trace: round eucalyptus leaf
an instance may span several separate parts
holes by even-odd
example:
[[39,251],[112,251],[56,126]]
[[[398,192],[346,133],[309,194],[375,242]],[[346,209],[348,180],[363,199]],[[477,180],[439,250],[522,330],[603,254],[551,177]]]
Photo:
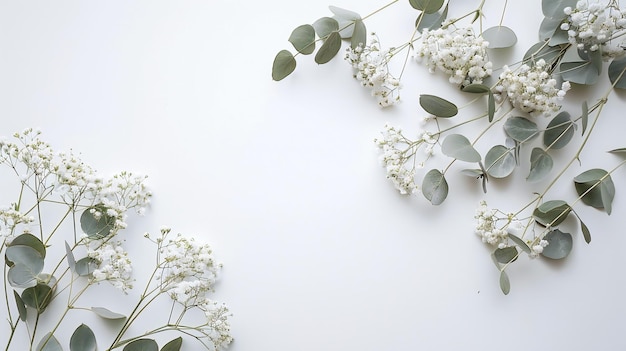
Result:
[[575,62],[564,62],[560,64],[560,72],[563,80],[583,85],[593,85],[598,82],[599,77],[599,73],[594,65],[589,61],[579,61]]
[[442,153],[448,156],[462,161],[471,162],[478,162],[481,160],[481,156],[471,144],[469,140],[465,136],[458,134],[451,134],[446,137],[443,142],[441,148]]
[[182,344],[182,337],[179,337],[172,340],[162,347],[160,351],[180,351]]
[[567,216],[571,211],[571,207],[565,201],[559,200],[551,200],[543,203],[539,206],[533,211],[533,216],[536,221],[544,226],[557,226],[565,220]]
[[596,50],[594,51],[586,49],[578,49],[577,51],[580,58],[581,58],[585,61],[589,62],[593,68],[597,71],[598,75],[601,73],[603,61],[602,54],[602,50]]
[[276,81],[280,81],[289,75],[295,70],[296,66],[296,61],[293,55],[287,50],[281,50],[276,56],[273,62],[272,73],[272,79]]
[[604,209],[610,215],[612,211],[612,204],[615,194],[615,186],[609,173],[602,169],[590,169],[580,174],[574,178],[575,187],[578,194],[584,203],[595,208]]
[[507,264],[514,261],[518,258],[519,254],[519,253],[516,248],[511,246],[512,247],[499,248],[495,249],[494,253],[493,253],[495,258],[497,262],[504,264]]
[[460,89],[464,92],[478,94],[485,94],[490,92],[491,90],[489,87],[483,84],[471,84],[464,86]]
[[[103,205],[97,205],[84,210],[80,218],[81,230],[91,238],[104,238],[110,235],[110,234],[115,222],[115,218],[107,214],[107,208]],[[92,210],[98,211],[102,214],[97,219]]]
[[85,324],[81,324],[73,333],[70,339],[70,351],[96,351],[97,349],[96,339],[94,334],[92,330]]
[[444,202],[448,194],[448,185],[446,180],[443,174],[438,170],[432,168],[425,176],[422,183],[422,192],[425,198],[430,201],[434,205],[439,205]]
[[609,78],[611,82],[616,88],[621,89],[626,89],[626,56],[618,59],[614,59],[609,66],[608,71]]
[[46,308],[52,300],[53,292],[51,287],[45,284],[40,283],[35,286],[27,288],[23,291],[21,297],[25,304],[25,305],[35,309],[39,314],[43,313]]
[[506,177],[512,173],[516,166],[515,158],[510,149],[502,145],[496,145],[489,150],[485,156],[485,160],[486,170],[489,175],[495,178],[502,178]]
[[549,41],[553,35],[560,26],[563,20],[547,17],[545,17],[542,21],[539,28],[539,39],[543,41]]
[[299,26],[293,30],[288,40],[300,54],[308,55],[314,52],[315,48],[315,30],[313,26],[308,24],[303,25]]
[[85,257],[75,262],[77,263],[75,267],[76,271],[76,273],[80,276],[87,276],[93,273],[95,269],[97,269],[100,263],[96,259],[89,257]]
[[421,12],[418,16],[416,20],[415,25],[420,33],[425,29],[433,30],[440,28],[443,22],[447,18],[448,12],[448,5],[446,4],[443,11],[436,12],[432,13]]
[[573,240],[571,234],[562,232],[558,229],[554,229],[547,234],[544,238],[549,244],[543,249],[542,256],[555,260],[562,259],[568,256],[572,249],[573,244]]
[[562,111],[553,118],[549,123],[544,133],[544,145],[553,149],[559,149],[565,147],[572,139],[574,135],[576,125],[572,121],[568,112]]
[[504,130],[506,134],[514,140],[521,143],[526,142],[534,138],[539,135],[539,130],[536,123],[529,120],[523,117],[516,116],[507,119],[504,125]]
[[51,333],[48,333],[42,337],[36,348],[36,351],[63,351],[61,344],[58,341]]
[[410,5],[415,9],[422,11],[428,14],[434,13],[438,11],[443,5],[445,1],[443,0],[409,0]]
[[358,19],[354,21],[354,29],[353,34],[351,38],[351,48],[354,49],[358,47],[360,45],[365,46],[366,44],[366,40],[367,32],[366,27],[363,20],[359,19]]
[[114,320],[119,320],[124,319],[127,317],[126,316],[109,310],[105,308],[101,307],[91,307],[91,311],[93,312],[100,317],[105,319]]
[[446,118],[453,117],[458,113],[458,109],[456,105],[444,99],[437,96],[432,95],[422,94],[419,99],[419,102],[422,108],[427,112],[437,117]]
[[123,349],[123,351],[159,351],[158,349],[158,345],[155,340],[151,339],[143,338],[145,339],[139,339],[131,342],[126,345]]
[[40,239],[33,235],[29,233],[24,233],[14,238],[8,246],[12,246],[23,245],[28,246],[32,248],[38,252],[42,258],[46,258],[46,248]]
[[578,0],[542,0],[542,11],[545,17],[558,18],[563,19],[567,17],[564,12],[564,9],[567,7],[575,8]]
[[356,12],[341,8],[334,6],[329,6],[330,11],[336,16],[346,20],[353,21],[359,19],[361,19],[361,16],[357,13]]
[[499,282],[501,290],[505,295],[508,295],[510,291],[510,281],[507,274],[506,274],[504,270],[500,272],[500,275]]
[[537,147],[532,150],[531,154],[530,163],[530,171],[528,176],[526,179],[530,182],[535,182],[539,181],[543,179],[549,174],[553,167],[553,160],[551,156],[542,149]]
[[523,63],[524,63],[532,67],[538,60],[543,59],[545,62],[550,63],[554,62],[562,53],[561,46],[550,46],[544,42],[540,42],[535,44],[528,49],[523,58]]
[[328,17],[322,17],[314,22],[312,25],[315,31],[320,38],[324,38],[330,34],[330,33],[339,29],[339,25],[336,19]]
[[20,263],[17,263],[10,267],[7,274],[7,280],[9,284],[13,287],[18,288],[26,288],[34,286],[37,284],[37,274],[30,267]]
[[44,265],[44,259],[38,251],[29,246],[23,245],[11,245],[6,248],[5,253],[5,258],[9,261],[16,265],[20,264],[29,268],[29,269],[35,276],[40,273],[43,269]]
[[517,41],[517,37],[513,30],[508,27],[504,26],[494,26],[483,31],[482,37],[489,42],[488,48],[494,49],[503,48],[507,48],[515,45]]
[[322,45],[315,56],[315,62],[319,64],[324,64],[330,61],[339,51],[341,47],[341,38],[338,32],[334,31],[328,36],[326,40]]

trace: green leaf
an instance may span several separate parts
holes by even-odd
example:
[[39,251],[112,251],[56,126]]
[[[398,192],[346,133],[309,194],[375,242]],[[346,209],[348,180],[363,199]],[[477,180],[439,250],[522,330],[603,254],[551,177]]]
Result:
[[574,178],[575,187],[578,194],[584,203],[595,208],[603,209],[610,215],[612,211],[612,204],[615,193],[615,186],[609,173],[602,169],[591,169],[580,174]]
[[65,242],[66,255],[68,263],[68,266],[71,272],[76,272],[76,261],[74,256],[72,250],[67,242]]
[[328,36],[326,40],[322,45],[315,56],[315,62],[319,64],[324,64],[328,62],[338,53],[341,46],[341,37],[338,32],[334,31]]
[[30,247],[38,252],[42,258],[46,258],[46,246],[42,243],[40,239],[33,235],[28,233],[24,233],[14,238],[8,246],[13,246],[24,245]]
[[76,262],[76,273],[80,276],[87,276],[93,273],[94,270],[97,269],[100,263],[99,261],[93,258],[89,257],[84,257]]
[[431,30],[440,28],[443,22],[447,18],[448,12],[448,5],[446,4],[443,11],[433,13],[429,13],[421,12],[416,20],[415,25],[420,33],[425,29]]
[[320,38],[324,38],[328,36],[332,31],[338,31],[339,27],[337,20],[329,17],[322,17],[313,23],[312,25],[315,31]]
[[555,260],[562,259],[568,256],[572,249],[573,243],[571,234],[562,232],[558,229],[554,229],[547,234],[544,238],[549,244],[543,249],[542,256]]
[[161,351],[180,351],[182,343],[182,337],[179,337],[172,340],[165,345],[161,348]]
[[27,315],[27,310],[25,305],[23,301],[17,291],[13,290],[15,299],[19,314],[19,316],[22,321],[26,321]]
[[127,318],[126,316],[115,312],[113,312],[105,308],[101,307],[91,307],[91,311],[93,312],[100,317],[105,319],[114,320],[119,320]]
[[590,63],[597,72],[599,76],[600,72],[601,74],[603,61],[602,54],[601,50],[592,51],[585,49],[578,49],[577,51],[580,58]]
[[504,125],[504,130],[506,134],[514,140],[518,142],[523,143],[528,141],[534,138],[539,135],[539,130],[536,123],[529,120],[523,117],[519,117],[515,116],[507,119]]
[[485,40],[489,42],[488,48],[492,49],[507,48],[515,45],[517,41],[517,37],[513,30],[508,27],[504,26],[495,26],[485,30],[482,34],[482,36]]
[[589,111],[588,108],[587,101],[583,101],[582,108],[581,122],[582,126],[582,130],[581,134],[584,135],[585,132],[588,124],[588,115]]
[[45,284],[40,283],[33,287],[26,288],[22,293],[21,297],[25,304],[25,305],[35,309],[39,314],[43,313],[46,308],[49,304],[51,302],[53,293],[51,287]]
[[560,46],[550,46],[545,42],[540,42],[533,45],[525,54],[523,58],[523,63],[528,65],[532,67],[538,60],[543,59],[547,63],[551,65],[554,62],[563,54],[563,52]]
[[506,177],[511,174],[516,166],[515,158],[510,149],[502,145],[496,145],[489,150],[485,157],[486,170],[489,175],[495,178],[502,178]]
[[123,351],[158,351],[158,345],[155,340],[151,339],[147,339],[143,338],[145,339],[139,339],[129,343],[123,349]]
[[460,89],[464,92],[478,94],[485,94],[490,92],[491,91],[489,87],[483,84],[471,84],[464,86]]
[[593,85],[597,82],[599,77],[599,73],[596,68],[591,62],[587,61],[578,61],[576,62],[564,62],[560,64],[560,72],[563,80],[583,85]]
[[571,208],[565,201],[559,200],[549,200],[551,201],[544,202],[533,211],[533,216],[536,221],[546,227],[551,226],[557,226],[564,221],[571,210]]
[[360,20],[361,16],[357,13],[352,11],[340,8],[333,6],[328,7],[335,16],[333,18],[338,22],[339,32],[341,38],[347,39],[352,37],[354,32],[355,26],[354,24],[356,20]]
[[330,11],[336,16],[350,21],[354,21],[362,18],[361,17],[358,13],[348,10],[334,6],[329,6]]
[[81,324],[73,333],[70,339],[70,351],[96,351],[97,349],[96,339],[94,334],[92,330],[85,324]]
[[549,123],[544,133],[544,146],[554,149],[559,149],[565,147],[573,138],[575,130],[575,125],[570,118],[570,114],[566,111],[562,111],[553,118]]
[[[91,238],[104,238],[110,235],[110,234],[115,222],[115,218],[107,214],[107,207],[101,204],[93,206],[85,210],[82,214],[80,218],[81,230]],[[96,218],[92,212],[92,210],[102,213],[100,217]]]
[[590,231],[585,223],[579,218],[579,220],[584,239],[588,245],[591,241],[591,236]]
[[351,40],[351,48],[353,49],[357,48],[361,43],[362,47],[366,45],[366,38],[367,32],[366,27],[362,19],[357,19],[354,23],[354,31]]
[[471,162],[479,162],[481,159],[481,155],[475,149],[471,144],[469,140],[465,136],[458,134],[451,134],[446,137],[443,142],[441,147],[442,153],[448,156],[462,161]]
[[423,180],[422,187],[422,192],[426,199],[430,201],[434,205],[439,205],[444,202],[447,196],[448,192],[448,185],[446,180],[443,174],[438,170],[432,168],[425,176]]
[[608,151],[609,153],[618,154],[626,154],[626,148],[617,148],[619,149],[615,149]]
[[272,72],[272,79],[276,81],[280,81],[289,75],[295,70],[296,66],[296,61],[293,55],[287,50],[281,50],[276,56],[273,63]]
[[44,260],[40,253],[36,250],[29,246],[23,245],[11,245],[6,248],[5,253],[5,259],[15,264],[21,264],[26,266],[30,268],[32,272],[36,275],[42,271],[44,264]]
[[570,7],[575,8],[578,0],[542,0],[542,11],[545,17],[558,18],[563,19],[567,17],[563,11],[565,7]]
[[299,26],[293,30],[288,40],[300,54],[308,55],[314,52],[315,48],[315,30],[313,26],[308,24],[303,25]]
[[37,283],[37,277],[38,273],[34,272],[30,267],[20,263],[13,265],[9,270],[7,276],[7,280],[12,287],[19,288],[26,288],[35,286]]
[[510,291],[510,281],[507,274],[506,274],[504,270],[503,269],[500,273],[500,275],[499,282],[501,290],[505,295],[508,295]]
[[529,254],[531,253],[531,250],[529,246],[520,238],[513,234],[509,233],[508,232],[508,237],[526,253]]
[[507,247],[503,248],[498,248],[493,252],[494,256],[498,263],[507,264],[516,260],[519,255],[518,250],[514,247]]
[[36,348],[37,351],[62,351],[62,347],[58,341],[51,333],[47,333],[47,334],[43,336]]
[[437,12],[443,6],[444,2],[444,0],[409,0],[410,5],[415,9],[422,11],[429,14]]
[[492,122],[495,114],[495,100],[494,95],[492,91],[489,91],[488,96],[488,121],[491,122]]
[[541,148],[535,147],[531,153],[530,164],[531,162],[529,176],[525,179],[530,182],[536,182],[542,180],[545,176],[549,174],[553,167],[553,161],[552,157]]
[[611,83],[614,84],[615,88],[622,89],[626,89],[626,73],[624,73],[626,69],[626,56],[618,59],[614,59],[609,66],[608,71],[609,78]]
[[419,102],[422,108],[427,112],[437,117],[446,118],[453,117],[458,113],[458,109],[456,105],[442,98],[432,95],[421,94],[419,100]]

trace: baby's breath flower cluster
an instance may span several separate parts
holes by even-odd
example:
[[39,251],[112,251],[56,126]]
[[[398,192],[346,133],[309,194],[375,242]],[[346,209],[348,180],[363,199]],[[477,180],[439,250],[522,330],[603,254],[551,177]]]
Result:
[[458,28],[450,24],[434,30],[424,30],[422,34],[422,42],[416,50],[416,60],[425,61],[431,72],[439,70],[448,75],[450,83],[460,85],[479,84],[492,73],[492,63],[488,60],[487,53],[488,43],[481,37],[477,37],[471,27]]
[[376,97],[378,102],[381,107],[391,106],[400,100],[399,94],[400,84],[399,80],[389,73],[388,68],[388,63],[392,56],[390,50],[381,50],[377,36],[372,32],[367,47],[360,44],[354,49],[348,47],[345,59],[355,70],[354,76],[363,86],[371,89],[372,96]]
[[500,77],[500,81],[496,87],[496,91],[501,94],[499,98],[507,97],[513,106],[524,112],[538,114],[549,115],[560,110],[562,101],[571,86],[569,82],[563,82],[559,89],[557,81],[548,71],[549,68],[545,60],[541,59],[531,66],[525,64],[521,65],[518,69],[514,70],[507,66],[504,67]]
[[582,0],[577,2],[576,7],[566,7],[563,12],[568,16],[566,21],[561,25],[561,29],[567,31],[570,43],[577,46],[579,50],[588,50],[593,52],[601,50],[603,58],[607,60],[625,55],[626,49],[624,41],[618,38],[625,33],[626,25],[626,9],[620,9],[618,4],[615,0],[590,2],[589,0]]
[[98,263],[98,267],[93,270],[92,274],[92,278],[94,282],[106,281],[110,283],[115,287],[125,292],[132,289],[133,278],[132,277],[132,265],[128,254],[119,241],[113,240],[109,240],[103,244],[99,241],[91,242],[95,248],[87,250],[87,256]]

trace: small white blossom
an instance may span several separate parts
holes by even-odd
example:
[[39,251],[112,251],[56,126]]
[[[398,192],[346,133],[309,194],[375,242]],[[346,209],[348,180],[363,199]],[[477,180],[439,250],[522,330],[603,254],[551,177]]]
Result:
[[96,246],[96,248],[87,250],[87,256],[98,263],[98,267],[93,271],[92,276],[95,282],[106,281],[125,292],[132,287],[132,265],[127,253],[122,247],[120,242],[112,240],[101,244],[97,241],[92,241],[89,246]]

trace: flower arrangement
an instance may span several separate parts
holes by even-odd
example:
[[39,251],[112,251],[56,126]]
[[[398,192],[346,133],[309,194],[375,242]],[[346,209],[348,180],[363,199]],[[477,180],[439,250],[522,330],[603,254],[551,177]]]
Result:
[[[491,257],[499,273],[499,285],[504,294],[510,293],[510,281],[506,271],[522,254],[530,258],[563,259],[571,252],[574,241],[570,226],[562,223],[575,221],[585,241],[591,242],[591,231],[574,207],[583,204],[611,214],[615,192],[612,174],[626,162],[618,160],[609,168],[588,168],[571,179],[565,178],[589,144],[609,98],[617,90],[626,89],[626,11],[616,0],[542,0],[541,9],[544,19],[537,30],[539,39],[518,61],[496,68],[489,58],[491,52],[505,50],[517,44],[517,34],[503,24],[483,29],[486,0],[482,0],[474,10],[463,14],[453,13],[453,2],[444,0],[394,0],[364,17],[355,12],[330,5],[331,17],[324,17],[294,29],[288,39],[296,52],[280,50],[273,61],[272,78],[278,82],[295,72],[297,56],[314,54],[315,63],[325,64],[338,55],[344,41],[350,42],[344,58],[352,67],[356,80],[369,89],[381,107],[387,108],[399,102],[401,86],[412,82],[402,75],[411,55],[431,72],[446,76],[459,95],[476,97],[470,101],[484,112],[469,116],[450,100],[426,93],[419,95],[419,104],[426,113],[424,129],[410,135],[397,126],[387,124],[375,142],[382,152],[381,159],[387,177],[402,195],[420,194],[433,205],[443,205],[450,189],[447,176],[455,169],[452,165],[462,163],[474,165],[456,170],[476,179],[485,193],[489,182],[497,182],[517,172],[525,172],[525,181],[536,188],[530,201],[522,203],[517,210],[490,208],[485,201],[480,201],[474,214],[476,235],[491,249]],[[399,45],[385,49],[380,44],[380,32],[367,34],[366,21],[396,3],[415,9],[415,24],[409,40]],[[567,111],[563,104],[570,90],[596,85],[602,75],[608,75],[611,86],[596,101],[580,101],[576,111]],[[556,184],[569,184],[574,191],[567,201],[551,194]],[[390,62],[398,57],[404,59],[401,72],[390,72]],[[432,157],[437,151],[446,156],[443,164],[425,167],[435,162]],[[619,145],[609,153],[622,157],[626,150]],[[486,140],[499,140],[489,148],[479,148]],[[467,131],[470,123],[474,128],[471,136]]]
[[[51,146],[40,138],[40,132],[28,129],[0,142],[0,165],[14,175],[18,186],[15,201],[0,209],[0,250],[5,256],[3,291],[6,302],[3,306],[6,321],[4,334],[5,350],[59,351],[68,348],[73,351],[97,350],[100,343],[107,350],[122,349],[126,351],[159,350],[158,344],[151,336],[165,332],[182,334],[159,348],[168,351],[180,350],[184,336],[196,340],[206,351],[225,348],[232,340],[229,329],[229,311],[227,307],[210,299],[221,264],[215,261],[211,247],[181,234],[173,235],[170,228],[161,228],[159,235],[144,234],[154,248],[154,269],[142,275],[149,277],[137,300],[133,302],[128,311],[115,312],[105,305],[92,306],[83,303],[84,296],[102,283],[108,283],[127,295],[135,282],[131,255],[124,247],[123,233],[127,226],[127,214],[132,211],[143,215],[152,195],[145,183],[146,178],[126,171],[105,179],[73,153],[55,152]],[[85,310],[109,321],[106,326],[117,331],[111,340],[97,340],[93,329],[85,324],[71,326],[68,316]],[[162,321],[142,317],[149,307],[164,303],[168,307]],[[130,326],[138,321],[152,328],[138,334]],[[69,340],[59,340],[57,331],[74,330]],[[44,325],[52,325],[51,329],[41,330]]]

